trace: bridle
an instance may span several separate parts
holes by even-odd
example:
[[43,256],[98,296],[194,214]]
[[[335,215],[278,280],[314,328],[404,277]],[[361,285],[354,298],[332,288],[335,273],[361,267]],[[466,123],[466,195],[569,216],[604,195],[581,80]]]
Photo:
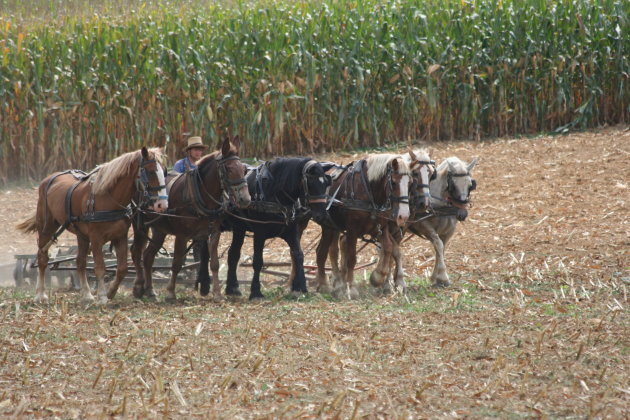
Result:
[[[410,206],[414,208],[418,208],[423,207],[423,204],[425,196],[420,190],[424,188],[430,188],[429,184],[421,183],[418,176],[412,176],[411,193]],[[416,160],[412,163],[416,164],[415,163],[429,167],[430,166],[434,169],[429,179],[429,183],[437,178],[437,171],[435,167],[435,160],[424,161],[426,160]],[[414,172],[412,170],[412,175]]]
[[219,174],[221,187],[224,193],[228,195],[228,197],[236,201],[237,197],[238,191],[244,187],[247,188],[247,182],[244,177],[234,180],[230,179],[227,173],[227,162],[233,160],[240,160],[239,156],[233,155],[225,158],[221,157],[217,158],[216,160],[218,164]]
[[161,184],[157,186],[150,186],[150,181],[158,178],[157,174],[157,170],[149,170],[145,167],[150,164],[155,164],[157,168],[161,167],[155,158],[151,159],[146,159],[141,154],[138,159],[139,161],[139,165],[138,174],[136,178],[136,190],[143,193],[140,202],[139,207],[143,208],[151,205],[160,200],[168,200],[168,195],[164,196],[158,194],[160,190],[167,189],[165,185]]
[[[454,174],[448,169],[447,176],[447,193],[450,200],[462,205],[470,203],[470,192],[476,189],[476,182],[468,171],[462,174]],[[467,177],[465,176],[471,177],[471,181],[472,185],[469,187],[468,192],[467,199],[463,200],[456,198],[456,188],[452,178],[459,177]]]
[[[309,195],[308,178],[308,171],[314,166],[320,164],[314,160],[309,160],[304,166],[302,172],[302,181],[305,198],[305,204],[307,205],[320,203],[327,204],[329,199],[329,196],[326,191],[325,193],[320,195]],[[328,175],[324,174],[324,177],[328,184],[330,178]]]

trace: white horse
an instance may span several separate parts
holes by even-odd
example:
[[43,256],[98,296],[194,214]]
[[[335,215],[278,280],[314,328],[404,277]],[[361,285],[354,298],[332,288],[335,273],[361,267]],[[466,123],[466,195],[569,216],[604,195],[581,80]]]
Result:
[[[430,241],[435,249],[435,264],[431,277],[432,287],[448,287],[450,283],[444,259],[445,247],[455,232],[457,221],[463,221],[467,216],[467,211],[470,201],[470,192],[476,188],[476,183],[472,176],[471,172],[477,162],[477,157],[467,164],[456,157],[449,157],[438,166],[436,178],[430,182],[431,205],[435,216],[412,222],[407,226],[407,230]],[[397,268],[401,266],[400,261],[400,254],[394,254]]]

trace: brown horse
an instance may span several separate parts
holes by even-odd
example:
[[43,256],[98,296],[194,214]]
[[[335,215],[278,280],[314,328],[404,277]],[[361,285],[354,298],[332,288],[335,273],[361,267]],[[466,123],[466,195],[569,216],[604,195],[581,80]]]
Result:
[[[434,164],[425,150],[412,150],[401,156],[409,167],[411,171],[412,183],[410,189],[410,216],[407,225],[419,222],[432,216],[430,198],[429,183],[436,175]],[[408,289],[405,281],[400,249],[400,243],[403,237],[397,226],[390,222],[390,230],[393,240],[391,253],[395,267],[393,275],[393,286],[400,288],[404,294]],[[332,269],[331,276],[336,283],[340,277],[340,269],[338,264],[339,254],[339,242],[333,241],[329,250],[329,257]],[[389,281],[382,284],[372,284],[377,287],[384,287],[389,291],[390,285]],[[384,253],[385,247],[381,246],[379,250],[380,254],[379,259],[385,258]],[[345,259],[344,250],[342,249],[340,258]],[[376,280],[372,276],[371,281]]]
[[359,295],[353,284],[354,268],[356,264],[356,247],[358,238],[367,234],[382,245],[383,257],[371,275],[371,284],[382,285],[389,271],[390,258],[394,245],[391,229],[393,225],[399,227],[403,226],[409,218],[409,200],[408,193],[411,180],[411,172],[409,167],[399,155],[387,154],[370,155],[367,159],[354,162],[334,180],[330,188],[333,204],[329,212],[330,220],[322,225],[322,236],[317,248],[317,282],[319,291],[326,291],[330,290],[324,269],[329,249],[333,241],[338,241],[340,231],[345,231],[345,239],[342,245],[344,249],[340,277],[340,281],[335,281],[333,294],[337,297],[355,298]]
[[[223,199],[227,196],[232,205],[242,208],[248,207],[251,199],[244,176],[245,168],[238,156],[240,140],[237,136],[231,141],[228,136],[223,141],[221,151],[216,151],[203,157],[197,164],[197,168],[181,175],[170,184],[169,197],[170,208],[168,214],[146,216],[144,223],[134,223],[134,241],[132,245],[132,257],[136,270],[136,279],[134,287],[134,296],[138,298],[145,296],[151,298],[156,298],[152,280],[152,266],[157,252],[162,245],[167,234],[175,235],[174,253],[166,300],[171,301],[176,300],[175,289],[177,276],[184,262],[186,246],[190,239],[199,239],[208,240],[208,235],[212,233],[208,244],[211,258],[210,264],[213,277],[213,294],[215,299],[221,299],[221,293],[218,273],[219,264],[217,247],[221,232],[220,227],[229,202]],[[149,241],[147,233],[149,226],[153,235]],[[113,291],[119,284],[112,284]]]
[[[98,284],[97,291],[98,303],[103,304],[107,302],[107,293],[104,280],[105,268],[102,247],[110,240],[115,247],[117,258],[116,281],[120,282],[127,272],[127,235],[130,224],[131,208],[130,203],[136,191],[142,191],[154,201],[153,207],[156,212],[164,212],[168,206],[163,170],[160,163],[162,157],[161,150],[156,148],[150,149],[144,147],[140,150],[128,153],[98,167],[88,175],[78,171],[57,172],[46,177],[39,186],[39,196],[36,213],[16,226],[22,232],[38,232],[38,277],[35,300],[39,303],[49,300],[45,290],[45,272],[49,258],[48,250],[62,231],[67,229],[76,235],[78,244],[77,270],[81,285],[81,296],[83,301],[90,302],[94,300],[87,281],[86,270],[87,255],[91,246],[94,259],[94,269]],[[152,206],[148,201],[141,205]]]

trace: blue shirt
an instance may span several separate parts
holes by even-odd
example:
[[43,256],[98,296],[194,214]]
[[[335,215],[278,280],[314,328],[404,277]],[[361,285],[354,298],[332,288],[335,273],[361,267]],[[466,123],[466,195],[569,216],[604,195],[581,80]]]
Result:
[[188,170],[192,170],[198,167],[187,157],[186,157],[182,159],[181,159],[174,164],[173,170],[179,173],[183,173],[187,171]]

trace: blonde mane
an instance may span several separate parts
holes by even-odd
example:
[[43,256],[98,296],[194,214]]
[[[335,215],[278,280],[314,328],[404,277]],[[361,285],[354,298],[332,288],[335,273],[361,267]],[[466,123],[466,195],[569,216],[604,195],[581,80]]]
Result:
[[408,175],[412,175],[407,164],[400,155],[394,154],[372,154],[366,159],[368,167],[367,175],[370,182],[381,180],[386,175],[389,162],[393,160],[397,159],[399,164],[399,173]]
[[[108,191],[122,178],[131,175],[132,169],[138,170],[136,163],[141,154],[141,150],[126,153],[112,160],[97,167],[98,171],[94,174],[92,190],[94,194],[102,194]],[[162,165],[162,150],[159,148],[148,148],[149,155],[153,154],[154,157],[159,164]]]
[[407,164],[407,165],[411,167],[413,162],[419,161],[423,161],[426,162],[430,161],[430,157],[428,153],[425,149],[417,149],[413,151],[416,159],[414,160],[411,158],[410,153],[405,153],[402,157]]

